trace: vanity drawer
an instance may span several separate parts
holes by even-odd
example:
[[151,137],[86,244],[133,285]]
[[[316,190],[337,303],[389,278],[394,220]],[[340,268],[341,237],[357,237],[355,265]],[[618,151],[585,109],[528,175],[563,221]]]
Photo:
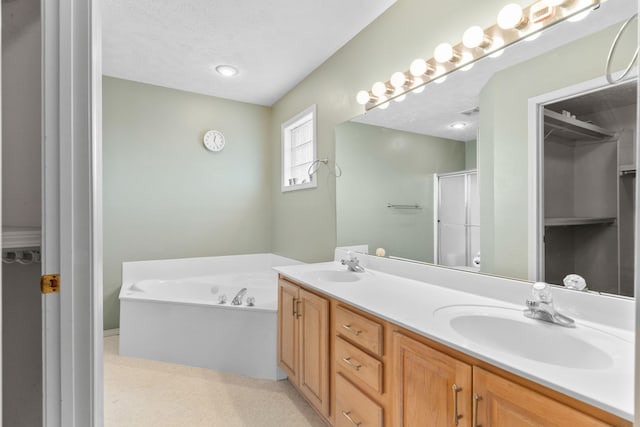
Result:
[[381,324],[338,306],[335,312],[335,329],[337,334],[341,335],[366,350],[370,351],[378,356],[382,356],[382,345],[383,327]]
[[354,379],[361,382],[376,392],[382,394],[383,363],[382,362],[360,350],[340,337],[335,337],[335,359],[337,369],[349,378]]
[[336,410],[334,427],[383,427],[383,408],[370,399],[354,386],[339,373],[336,377]]

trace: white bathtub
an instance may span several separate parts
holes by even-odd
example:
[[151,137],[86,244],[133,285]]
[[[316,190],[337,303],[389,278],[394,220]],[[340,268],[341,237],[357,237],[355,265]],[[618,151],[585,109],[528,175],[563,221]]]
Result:
[[[259,378],[280,379],[285,377],[277,367],[277,274],[271,267],[300,263],[294,260],[270,254],[245,255],[134,262],[123,263],[123,282],[120,293],[120,354],[225,371]],[[243,287],[248,290],[241,306],[230,305],[233,298]],[[255,306],[246,306],[247,297],[255,297]],[[227,304],[218,304],[222,294],[227,298]]]

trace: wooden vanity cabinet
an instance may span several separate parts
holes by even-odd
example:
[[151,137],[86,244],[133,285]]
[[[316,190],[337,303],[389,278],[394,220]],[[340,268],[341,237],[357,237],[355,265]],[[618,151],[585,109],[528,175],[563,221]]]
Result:
[[334,341],[333,350],[333,367],[335,382],[335,427],[376,427],[391,426],[388,399],[389,379],[385,377],[388,351],[385,344],[385,322],[340,303],[336,303],[333,310]]
[[459,360],[455,357],[436,350],[426,344],[394,331],[394,387],[392,391],[394,418],[394,426],[405,427],[431,425],[436,426],[469,427],[552,427],[577,426],[583,427],[628,426],[632,424],[603,413],[603,418],[612,421],[606,422],[528,387],[479,367]]
[[329,374],[329,303],[327,299],[310,292],[293,283],[279,278],[278,291],[278,364],[288,376],[290,381],[315,408],[324,417],[330,417]]
[[396,332],[393,337],[394,381],[392,395],[395,427],[444,426],[472,427],[471,416],[472,366],[431,348],[422,343]]
[[434,341],[340,301],[308,290],[303,286],[281,277],[279,281],[278,326],[278,362],[292,383],[326,420],[335,427],[418,427],[562,427],[569,426],[592,427],[631,427],[631,423],[614,415]]
[[474,367],[473,372],[474,393],[473,398],[477,421],[473,426],[545,427],[554,426],[604,427],[613,425],[601,421],[555,400],[478,367]]

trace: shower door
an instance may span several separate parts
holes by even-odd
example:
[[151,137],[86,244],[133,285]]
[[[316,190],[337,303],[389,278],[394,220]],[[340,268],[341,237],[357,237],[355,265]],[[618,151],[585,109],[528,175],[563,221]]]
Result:
[[437,198],[435,219],[437,223],[436,263],[447,266],[469,268],[478,268],[479,264],[474,265],[474,258],[478,261],[480,247],[479,204],[477,177],[477,171],[465,171],[459,172],[437,175]]

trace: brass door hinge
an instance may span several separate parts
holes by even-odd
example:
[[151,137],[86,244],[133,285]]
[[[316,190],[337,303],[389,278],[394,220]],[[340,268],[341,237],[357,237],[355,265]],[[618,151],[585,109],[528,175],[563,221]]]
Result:
[[60,288],[60,274],[49,274],[41,276],[41,293],[44,294],[55,293],[59,292]]

